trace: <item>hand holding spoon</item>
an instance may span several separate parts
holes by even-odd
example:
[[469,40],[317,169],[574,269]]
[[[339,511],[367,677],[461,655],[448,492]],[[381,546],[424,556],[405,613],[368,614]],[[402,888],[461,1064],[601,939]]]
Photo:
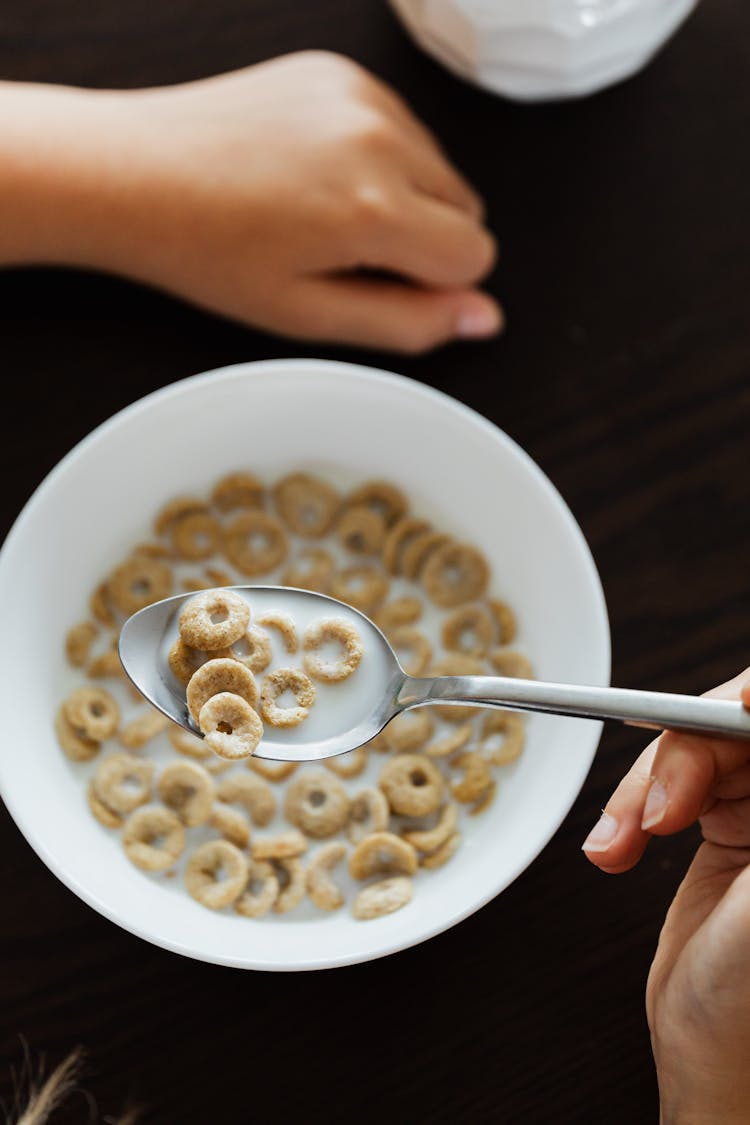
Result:
[[[492,676],[411,677],[403,670],[384,635],[365,615],[345,604],[318,593],[281,587],[239,586],[231,587],[249,601],[256,617],[264,611],[281,610],[291,615],[302,629],[313,620],[340,616],[355,625],[362,639],[365,652],[360,666],[349,681],[321,689],[330,693],[300,726],[292,729],[266,728],[255,757],[292,762],[314,761],[344,753],[371,741],[393,717],[410,708],[438,703],[468,704],[596,719],[611,719],[642,726],[712,734],[737,739],[750,739],[750,712],[739,702],[646,691],[574,685]],[[182,608],[195,594],[185,594],[159,601],[135,614],[123,624],[118,649],[126,673],[141,693],[166,716],[195,735],[202,737],[188,710],[183,687],[173,677],[165,656],[177,633],[177,619]]]

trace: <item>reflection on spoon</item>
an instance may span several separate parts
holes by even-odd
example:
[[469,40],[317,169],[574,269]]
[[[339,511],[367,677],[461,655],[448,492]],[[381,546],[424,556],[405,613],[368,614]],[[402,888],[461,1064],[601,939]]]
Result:
[[[291,588],[266,586],[230,586],[249,601],[254,617],[269,612],[285,612],[294,618],[301,634],[312,621],[338,616],[354,624],[361,636],[364,652],[359,668],[343,683],[317,685],[317,699],[307,719],[296,728],[266,727],[255,757],[279,761],[308,762],[345,753],[372,740],[393,717],[410,708],[435,703],[473,704],[596,719],[614,719],[631,723],[750,739],[750,713],[738,702],[652,692],[561,684],[488,676],[458,676],[417,678],[406,675],[383,633],[359,611],[325,595]],[[178,634],[177,621],[183,605],[196,595],[190,593],[159,601],[127,619],[120,633],[119,654],[124,670],[141,693],[166,716],[199,737],[203,736],[188,711],[184,687],[172,676],[166,654]],[[284,656],[285,665],[293,658]]]

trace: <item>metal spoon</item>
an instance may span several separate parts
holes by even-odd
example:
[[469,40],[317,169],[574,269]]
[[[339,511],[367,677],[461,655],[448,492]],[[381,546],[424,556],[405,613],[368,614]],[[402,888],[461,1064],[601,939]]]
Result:
[[[283,609],[303,624],[305,619],[336,616],[349,619],[358,627],[366,650],[362,664],[352,678],[359,677],[358,688],[365,682],[361,705],[353,722],[349,721],[326,738],[310,739],[303,723],[293,731],[266,726],[256,757],[295,762],[320,760],[355,749],[375,737],[392,718],[410,708],[437,703],[468,704],[596,719],[612,719],[643,726],[703,733],[750,740],[750,712],[739,702],[656,692],[573,685],[490,676],[457,676],[418,678],[406,675],[384,635],[363,613],[322,594],[281,587],[237,586],[231,588],[248,597],[256,617],[267,609]],[[166,660],[167,647],[177,635],[177,618],[184,603],[195,594],[186,594],[162,600],[138,612],[125,622],[120,634],[119,653],[124,670],[141,693],[166,716],[200,738],[201,733],[189,714],[182,685],[173,677]],[[329,709],[335,722],[340,708],[334,706]],[[344,684],[327,689],[333,693]]]

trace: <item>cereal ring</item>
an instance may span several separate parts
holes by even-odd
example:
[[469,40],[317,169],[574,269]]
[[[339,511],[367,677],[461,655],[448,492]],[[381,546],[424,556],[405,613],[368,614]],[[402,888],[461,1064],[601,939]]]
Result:
[[128,559],[112,572],[108,582],[108,590],[117,609],[128,617],[151,604],[167,597],[173,592],[173,577],[171,568],[163,561],[143,555],[136,555]]
[[170,724],[168,735],[170,741],[175,750],[182,754],[191,758],[200,760],[213,757],[212,752],[203,739],[198,737],[179,727],[174,724]]
[[245,763],[248,767],[260,776],[272,782],[280,782],[285,780],[293,774],[298,768],[297,762],[276,761],[252,757]]
[[[342,618],[325,618],[312,623],[306,628],[303,638],[304,657],[303,664],[308,675],[317,680],[330,683],[339,682],[349,677],[359,667],[363,654],[363,647],[361,637],[354,625]],[[340,657],[333,661],[323,659],[317,651],[328,642],[336,642],[342,650]]]
[[335,489],[323,481],[304,473],[294,473],[279,481],[273,490],[273,495],[278,512],[285,524],[295,533],[304,538],[318,538],[329,532],[336,518],[340,505],[340,497]]
[[505,646],[513,641],[517,632],[517,621],[515,613],[507,603],[496,599],[489,599],[488,604],[495,619],[500,643]]
[[[308,677],[298,669],[286,668],[278,668],[264,677],[260,695],[260,709],[263,719],[271,726],[285,728],[297,726],[305,720],[315,699],[316,689]],[[291,692],[298,705],[290,707],[280,707],[275,701],[287,691]]]
[[422,618],[423,608],[421,601],[413,596],[403,596],[385,604],[377,613],[373,619],[376,625],[386,634],[401,626],[414,624]]
[[96,819],[104,826],[110,828],[119,828],[122,824],[123,819],[121,815],[108,807],[97,794],[92,778],[87,788],[87,799],[90,810]]
[[282,585],[289,587],[304,589],[325,593],[329,588],[331,579],[335,569],[335,562],[329,552],[320,547],[308,547],[300,551],[295,561],[282,573],[281,580]]
[[382,832],[387,828],[390,814],[388,804],[382,792],[378,789],[369,787],[360,791],[354,798],[351,804],[350,820],[348,828],[349,839],[355,844],[371,834]]
[[529,679],[534,679],[532,667],[527,657],[522,653],[512,650],[496,648],[489,655],[489,660],[498,675],[514,678]]
[[195,672],[210,657],[206,654],[185,644],[181,637],[178,637],[171,646],[168,653],[168,663],[173,675],[183,686],[187,685]]
[[224,530],[224,552],[228,560],[244,575],[252,577],[264,574],[274,569],[284,561],[288,548],[287,537],[279,521],[264,511],[243,511],[231,521]]
[[340,842],[332,842],[320,848],[311,861],[306,872],[306,887],[308,895],[315,906],[321,910],[332,911],[340,908],[346,899],[344,893],[332,880],[331,873],[346,855],[346,845]]
[[286,652],[290,654],[296,654],[299,648],[296,625],[290,614],[280,611],[270,611],[257,618],[257,623],[267,629],[271,628],[279,632],[283,642]]
[[489,608],[478,603],[468,603],[457,608],[445,618],[442,627],[442,642],[445,648],[453,652],[464,653],[478,658],[485,657],[490,646],[494,643],[497,631],[497,623]]
[[58,710],[55,719],[55,730],[60,746],[70,759],[80,762],[87,761],[95,757],[101,748],[101,744],[88,738],[73,727],[65,713],[63,704]]
[[105,689],[89,686],[83,686],[73,691],[63,704],[66,717],[75,730],[91,741],[100,742],[114,734],[119,726],[120,718],[120,709],[114,697]]
[[359,776],[366,768],[368,761],[367,750],[363,747],[359,747],[351,751],[334,757],[326,758],[323,763],[325,767],[338,776],[344,778],[354,778]]
[[289,912],[301,903],[305,895],[305,876],[303,864],[296,856],[272,861],[274,870],[279,883],[279,892],[272,908],[275,913],[285,913]]
[[432,853],[441,847],[456,830],[458,823],[458,810],[454,803],[448,803],[440,810],[437,821],[433,828],[404,831],[401,836],[421,853]]
[[158,513],[154,521],[154,531],[159,536],[169,532],[173,524],[179,519],[189,515],[207,512],[209,505],[201,499],[194,497],[184,496],[175,498],[167,503]]
[[445,840],[445,842],[431,854],[423,856],[420,861],[420,866],[427,869],[436,869],[442,867],[453,857],[461,843],[461,833],[455,832]]
[[301,855],[307,850],[308,842],[305,836],[296,829],[292,829],[269,837],[254,837],[251,848],[251,856],[256,860],[284,859]]
[[202,707],[199,714],[199,725],[211,750],[221,758],[231,761],[247,757],[252,754],[260,742],[263,735],[263,725],[257,713],[243,697],[227,692],[221,692],[211,697]]
[[334,575],[330,587],[330,595],[335,598],[350,605],[368,615],[376,611],[388,595],[389,583],[386,577],[373,566],[365,565],[346,568]]
[[276,799],[269,785],[262,779],[246,774],[233,774],[219,781],[217,788],[217,794],[220,800],[229,803],[240,803],[247,809],[254,824],[260,827],[266,826],[276,813]]
[[139,555],[144,555],[148,557],[166,560],[173,560],[174,556],[170,549],[159,543],[144,542],[136,545],[131,552],[132,556]]
[[89,607],[96,620],[108,628],[114,628],[116,624],[116,619],[113,613],[110,605],[109,590],[107,583],[103,582],[92,593],[89,600]]
[[379,779],[379,786],[383,791],[393,812],[401,815],[412,816],[425,816],[435,811],[440,805],[443,796],[444,784],[441,772],[430,759],[420,755],[400,754],[389,761],[384,768]]
[[248,860],[240,850],[225,839],[209,841],[199,846],[188,858],[185,873],[185,885],[191,896],[209,909],[220,910],[234,903],[242,893],[248,880]]
[[225,838],[240,849],[245,849],[249,843],[251,834],[250,825],[245,816],[239,811],[221,802],[217,802],[213,807],[208,820],[208,824],[215,829]]
[[479,748],[488,761],[497,766],[508,764],[519,758],[524,748],[525,726],[523,718],[520,714],[503,710],[491,710],[486,712],[481,727],[481,739]]
[[427,707],[403,712],[390,721],[384,731],[387,742],[392,749],[398,752],[407,752],[419,749],[428,741],[434,731],[434,722]]
[[67,634],[65,644],[65,650],[68,661],[73,667],[81,667],[85,665],[92,645],[98,633],[98,627],[90,621],[83,621],[72,627]]
[[480,798],[483,793],[492,785],[492,777],[489,764],[478,752],[463,752],[451,765],[464,772],[461,781],[451,780],[451,789],[456,800],[462,803],[472,803]]
[[122,745],[129,749],[139,749],[169,726],[169,721],[162,713],[151,707],[148,712],[138,717],[127,724],[120,733],[119,739]]
[[261,481],[254,475],[246,472],[233,472],[220,479],[213,488],[211,495],[211,501],[221,512],[228,512],[238,508],[262,508],[264,501],[264,487]]
[[181,581],[181,588],[186,592],[201,592],[209,589],[213,589],[213,584],[201,578],[193,576],[188,576]]
[[96,794],[110,809],[118,813],[126,814],[149,801],[154,770],[153,763],[124,752],[117,752],[101,761],[94,776],[93,783]]
[[409,539],[403,550],[401,558],[401,571],[404,576],[413,581],[418,580],[425,564],[430,555],[437,549],[450,541],[450,537],[444,533],[430,530],[421,533]]
[[373,750],[379,753],[390,753],[391,749],[384,730],[381,730],[381,732],[364,745],[367,750]]
[[414,874],[417,868],[417,853],[409,843],[392,833],[386,832],[379,832],[366,837],[358,843],[349,860],[349,872],[354,879],[361,880],[376,874]]
[[235,903],[236,912],[246,917],[257,918],[266,914],[273,906],[279,894],[279,882],[271,863],[251,860],[248,866],[248,876],[243,893]]
[[185,848],[185,830],[175,813],[159,805],[154,804],[140,807],[130,814],[125,823],[123,833],[123,845],[126,854],[133,864],[145,871],[162,871],[172,866],[179,858]]
[[390,527],[404,516],[408,509],[408,502],[402,491],[389,482],[381,480],[372,480],[364,483],[354,490],[348,497],[348,504],[353,507],[364,506],[379,514],[383,519],[386,525]]
[[417,536],[429,530],[431,525],[425,520],[406,517],[396,522],[387,535],[384,543],[382,559],[387,572],[393,575],[401,574],[402,554],[407,544]]
[[251,707],[255,707],[258,699],[258,689],[253,674],[242,664],[230,658],[214,658],[205,663],[196,671],[187,685],[186,696],[188,707],[193,718],[198,723],[201,710],[205,704],[212,696],[222,693],[230,693],[241,696]]
[[272,649],[270,637],[263,629],[256,625],[250,624],[240,639],[226,649],[219,651],[218,655],[229,657],[242,664],[254,673],[259,673],[265,670],[272,661]]
[[91,678],[123,678],[125,674],[120,661],[117,647],[113,646],[91,661],[85,673]]
[[359,920],[368,920],[392,913],[400,909],[409,903],[413,896],[413,884],[409,878],[401,876],[384,879],[372,884],[359,891],[354,900],[352,908],[353,916]]
[[[419,630],[409,626],[402,626],[392,630],[388,638],[404,670],[411,676],[422,676],[427,669],[432,659],[432,646],[426,635]],[[408,660],[403,659],[403,649],[411,654]]]
[[[486,674],[484,666],[479,660],[466,654],[451,653],[434,664],[431,670],[431,676],[470,676]],[[450,723],[461,723],[475,716],[481,708],[473,706],[446,704],[439,704],[434,707],[435,713],[443,720]]]
[[376,511],[364,506],[354,506],[346,509],[339,520],[336,532],[337,537],[343,548],[356,555],[379,555],[382,550],[386,533],[386,524],[384,518]]
[[290,782],[286,794],[284,809],[285,815],[290,822],[309,836],[317,839],[329,837],[342,829],[349,819],[350,803],[346,790],[338,779],[320,771],[302,773]]
[[218,521],[206,513],[195,513],[179,517],[171,526],[171,538],[174,551],[180,558],[193,561],[199,561],[209,558],[219,550],[221,531]]
[[451,541],[433,551],[425,563],[421,576],[425,591],[434,603],[444,608],[450,608],[481,597],[485,592],[489,578],[489,567],[484,557],[475,547]]
[[472,722],[466,722],[447,735],[437,740],[425,749],[424,753],[430,758],[446,757],[464,747],[471,737],[473,732]]
[[475,816],[480,814],[490,807],[493,802],[496,795],[497,787],[496,781],[493,778],[489,785],[480,796],[478,800],[475,804],[469,811],[469,816]]
[[210,584],[210,588],[218,588],[228,586],[232,586],[236,584],[232,576],[226,571],[221,568],[213,566],[205,566],[204,572]]
[[250,607],[241,595],[229,589],[217,589],[204,592],[186,602],[179,615],[179,636],[187,646],[202,651],[214,651],[231,645],[242,637],[250,622]]
[[157,785],[158,794],[165,806],[174,810],[186,827],[194,827],[206,823],[211,815],[215,794],[215,783],[206,770],[195,762],[177,761],[166,766],[159,777]]

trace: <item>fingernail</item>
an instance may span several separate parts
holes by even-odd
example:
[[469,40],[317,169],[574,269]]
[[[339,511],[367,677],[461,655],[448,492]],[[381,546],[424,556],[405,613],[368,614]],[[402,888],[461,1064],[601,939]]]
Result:
[[582,850],[589,852],[602,852],[607,850],[617,835],[619,825],[616,818],[604,812],[597,823],[591,831],[582,846]]
[[641,826],[643,830],[647,830],[659,824],[663,818],[667,809],[668,799],[666,789],[658,779],[654,779],[651,783],[648,793],[644,809]]
[[497,333],[502,324],[502,317],[497,307],[488,303],[474,305],[463,310],[459,315],[456,327],[456,336],[465,339],[479,339],[489,337]]

